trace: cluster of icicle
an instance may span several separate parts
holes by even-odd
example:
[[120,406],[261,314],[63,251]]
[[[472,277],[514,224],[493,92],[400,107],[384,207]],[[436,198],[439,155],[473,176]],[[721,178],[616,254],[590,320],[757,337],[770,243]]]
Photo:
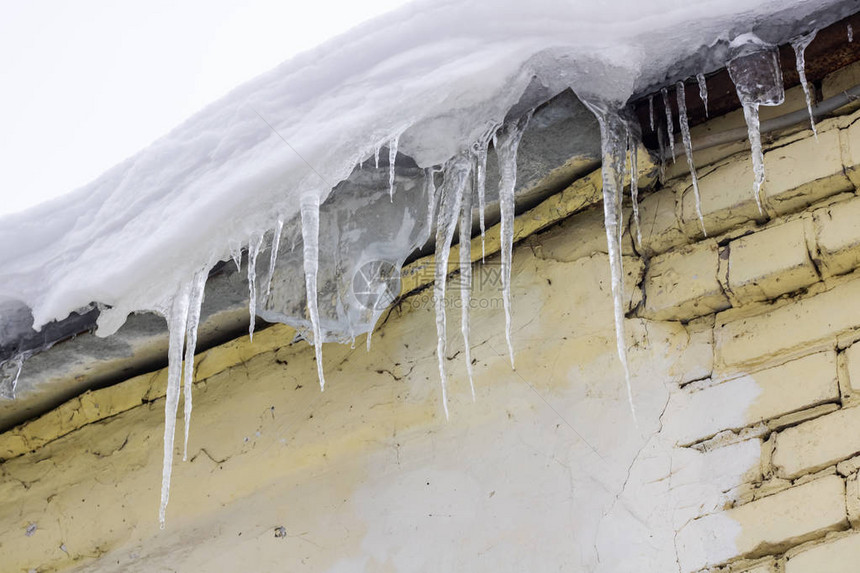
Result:
[[[447,333],[445,307],[446,280],[449,273],[449,255],[455,232],[459,226],[459,258],[461,309],[461,330],[464,342],[466,364],[473,400],[475,395],[472,373],[469,334],[469,316],[472,280],[471,263],[472,196],[477,194],[482,256],[485,251],[485,199],[487,154],[491,140],[497,153],[500,170],[499,192],[503,298],[506,338],[512,366],[514,362],[511,338],[511,307],[510,282],[513,236],[517,149],[531,113],[512,123],[494,126],[465,151],[448,161],[442,168],[442,184],[437,188],[435,181],[438,169],[425,168],[425,182],[429,197],[427,226],[432,233],[434,218],[436,223],[436,252],[434,298],[438,339],[437,349],[444,413],[449,417],[445,365]],[[181,284],[172,299],[159,310],[166,317],[169,329],[168,382],[165,405],[164,456],[159,521],[164,528],[172,469],[175,432],[180,390],[184,397],[185,431],[183,460],[187,460],[188,440],[192,407],[192,389],[197,332],[207,273],[205,269],[198,272],[191,281]],[[319,197],[309,193],[302,200],[300,209],[307,302],[321,392],[325,386],[322,356],[322,338],[317,300],[317,279],[319,250]],[[249,288],[249,337],[253,340],[258,293],[257,280],[257,258],[262,249],[266,232],[250,236],[247,247],[247,277]],[[263,291],[265,299],[270,295],[284,221],[279,219],[272,233],[268,273]],[[389,192],[393,198],[397,137],[389,141]],[[241,271],[242,247],[236,245],[231,253],[237,269]],[[377,168],[379,153],[377,149],[373,157]]]
[[[449,417],[445,363],[447,354],[446,283],[449,272],[449,256],[455,233],[459,226],[459,260],[462,334],[465,360],[473,401],[475,397],[469,338],[469,315],[472,281],[471,241],[473,196],[477,196],[482,258],[485,253],[485,199],[487,152],[492,141],[499,163],[498,193],[500,209],[501,273],[506,340],[512,368],[514,355],[511,333],[511,263],[514,228],[517,149],[532,113],[513,121],[490,127],[480,139],[441,166],[442,182],[436,186],[437,167],[423,170],[429,203],[427,226],[431,233],[436,223],[434,300],[437,332],[437,356],[444,414]],[[610,266],[617,353],[623,368],[629,406],[635,420],[636,414],[626,350],[624,322],[625,315],[621,239],[623,233],[622,206],[625,173],[629,174],[636,244],[642,244],[638,205],[637,150],[641,136],[638,123],[623,106],[609,106],[599,103],[585,102],[600,122],[604,217]],[[184,391],[185,430],[183,459],[186,459],[192,402],[191,396],[197,329],[207,272],[201,269],[190,282],[180,285],[173,299],[161,310],[168,320],[170,335],[168,385],[165,406],[164,461],[159,519],[163,528],[171,478],[176,417],[181,387]],[[320,201],[316,194],[305,195],[300,208],[308,311],[321,391],[325,385],[322,357],[322,338],[317,300]],[[758,106],[782,103],[781,96],[764,101],[751,96],[756,86],[745,85],[745,74],[732,72],[745,64],[734,60],[727,64],[742,104],[748,128],[755,177],[754,196],[761,210],[760,189],[764,179],[763,156],[759,131]],[[680,81],[675,84],[680,135],[692,181],[697,216],[706,237],[686,104],[685,81]],[[667,87],[660,92],[665,113],[665,125],[656,125],[653,95],[649,100],[650,129],[656,132],[660,148],[662,175],[668,155],[675,161],[674,121]],[[258,293],[256,265],[266,234],[251,235],[247,249],[247,271],[250,299],[250,336],[253,340]],[[814,32],[791,41],[797,57],[797,68],[806,97],[813,131],[812,100],[804,70],[804,51],[815,36]],[[263,295],[269,297],[284,221],[279,220],[271,235],[271,255]],[[398,135],[387,143],[389,154],[389,194],[393,198]],[[695,81],[707,115],[708,95],[705,75],[698,74]],[[233,259],[241,270],[242,248],[233,248]],[[779,85],[765,86],[782,93],[781,75],[776,75]],[[374,154],[374,164],[379,167],[379,149]],[[771,45],[761,48],[776,53]],[[667,138],[669,151],[664,151]]]
[[[739,57],[727,63],[730,76],[735,84],[738,97],[741,102],[749,137],[754,174],[754,197],[760,213],[764,214],[761,198],[761,188],[765,179],[765,173],[758,107],[762,105],[779,105],[785,100],[779,64],[777,47],[761,44],[754,53]],[[698,180],[692,154],[693,150],[686,103],[685,81],[678,81],[676,85],[676,98],[680,133],[690,174],[697,215],[703,235],[707,237],[702,211]],[[660,150],[660,174],[664,177],[666,160],[670,155],[674,163],[676,157],[672,109],[668,89],[664,87],[661,92],[666,121],[665,127],[655,125],[655,117],[653,96],[649,98],[649,117],[651,130],[656,132]],[[813,97],[805,72],[805,50],[817,35],[817,29],[793,39],[790,43],[795,52],[796,68],[805,97],[811,128],[817,140],[817,132],[813,111]],[[773,74],[769,82],[760,83],[761,77],[751,77],[743,73],[751,64],[750,59],[763,57],[771,59]],[[708,115],[708,92],[705,74],[696,74],[696,80],[706,116]],[[853,40],[853,31],[848,27],[849,41]],[[665,141],[668,137],[669,152],[665,151]],[[761,98],[761,91],[768,93],[769,97]]]

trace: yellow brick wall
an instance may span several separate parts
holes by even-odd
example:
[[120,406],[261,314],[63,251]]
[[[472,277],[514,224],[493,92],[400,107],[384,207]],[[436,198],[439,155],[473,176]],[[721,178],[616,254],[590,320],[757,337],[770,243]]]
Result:
[[160,481],[164,371],[140,376],[116,386],[88,393],[0,437],[0,571],[488,571],[834,573],[860,571],[860,198],[855,196],[860,164],[860,112],[820,122],[818,139],[801,130],[768,143],[763,216],[754,204],[749,156],[739,152],[700,166],[706,239],[696,219],[688,177],[678,176],[642,200],[642,245],[624,236],[628,337],[639,428],[628,412],[621,368],[616,357],[607,261],[599,210],[580,210],[598,199],[599,174],[593,174],[519,220],[514,265],[514,337],[517,371],[507,364],[498,289],[491,281],[476,290],[472,337],[477,400],[472,402],[463,367],[456,313],[449,313],[451,421],[440,414],[434,319],[426,290],[409,295],[379,326],[372,347],[325,346],[326,392],[318,392],[312,350],[279,326],[209,351],[198,358],[189,462],[175,464],[167,531],[159,531],[156,518]]

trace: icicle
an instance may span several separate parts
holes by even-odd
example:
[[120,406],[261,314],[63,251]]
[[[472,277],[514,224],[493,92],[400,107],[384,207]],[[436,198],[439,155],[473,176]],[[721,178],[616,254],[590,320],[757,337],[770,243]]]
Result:
[[450,248],[458,220],[463,195],[468,183],[471,166],[468,156],[462,154],[453,158],[446,164],[436,228],[434,296],[437,333],[437,358],[441,381],[443,409],[447,420],[449,416],[447,401],[447,381],[445,369],[445,363],[447,352],[447,330],[445,308],[445,296]]
[[[459,256],[460,278],[461,324],[461,328],[464,344],[464,353],[473,402],[475,399],[475,393],[471,359],[470,336],[470,312],[472,281],[471,248],[472,213],[472,195],[471,190],[467,188],[463,194],[462,205],[459,224]],[[472,160],[473,179],[477,185],[477,176],[478,158],[473,155]]]
[[627,123],[627,143],[630,162],[630,175],[631,179],[630,184],[631,198],[633,209],[634,227],[635,225],[637,245],[641,246],[642,242],[639,212],[638,187],[638,139],[634,131],[634,127],[629,123]]
[[698,82],[699,94],[701,99],[704,105],[705,112],[707,118],[709,116],[708,107],[708,90],[705,76],[701,72],[695,76]]
[[372,337],[373,332],[372,328],[368,331],[366,341],[366,350],[368,353],[371,351]]
[[192,395],[194,368],[194,359],[197,341],[198,329],[206,281],[208,277],[208,271],[204,269],[196,274],[193,279],[190,293],[186,331],[184,370],[184,438],[183,461],[187,460],[189,434],[192,409]]
[[518,146],[531,115],[531,111],[515,122],[506,125],[497,131],[493,137],[494,146],[498,159],[500,178],[498,195],[501,215],[500,227],[501,249],[501,273],[503,292],[503,304],[505,312],[506,338],[512,368],[514,368],[514,355],[511,337],[511,287],[510,283],[512,250],[514,229],[515,203],[514,191],[516,183],[516,166]]
[[238,246],[231,247],[231,257],[237,269],[237,272],[241,272],[242,249],[240,245]]
[[398,145],[398,136],[395,136],[389,143],[389,190],[391,203],[393,202],[395,175],[395,163]]
[[851,23],[847,24],[847,36],[849,43],[853,43],[854,36],[853,35],[853,28],[851,24],[849,24]]
[[784,89],[777,47],[753,43],[743,47],[742,55],[730,60],[727,65],[730,77],[734,83],[738,97],[742,104],[749,136],[754,174],[754,194],[759,213],[764,215],[761,199],[761,188],[765,178],[764,162],[760,132],[759,105],[780,105],[784,100]]
[[676,86],[676,90],[679,113],[679,125],[682,135],[685,153],[692,181],[696,211],[704,237],[708,236],[705,227],[701,207],[701,200],[698,183],[697,175],[693,159],[691,137],[688,120],[685,98],[685,89],[683,81],[679,81]]
[[271,291],[271,287],[279,250],[280,241],[284,223],[282,219],[279,218],[273,233],[272,240],[268,273],[266,281],[265,295],[265,299],[268,300]]
[[374,153],[374,160],[375,168],[378,169],[379,165],[379,156],[380,152],[379,148],[377,148]]
[[437,191],[435,183],[435,171],[432,167],[424,169],[424,177],[425,191],[427,195],[427,218],[426,222],[427,228],[427,241],[432,236],[434,220],[437,202]]
[[193,285],[189,282],[181,284],[168,309],[164,311],[168,324],[169,334],[168,371],[167,388],[165,402],[165,417],[163,463],[161,498],[159,513],[160,528],[164,529],[166,509],[169,498],[169,492],[173,461],[174,440],[182,371],[183,350],[186,334],[190,293]]
[[817,141],[817,131],[812,109],[812,97],[810,87],[808,83],[805,71],[805,50],[813,40],[817,33],[817,29],[807,34],[799,37],[790,42],[794,50],[796,58],[796,68],[804,93],[811,126],[814,135]]
[[250,341],[253,341],[253,337],[255,326],[257,296],[256,279],[256,260],[262,245],[263,235],[261,234],[255,236],[252,235],[249,242],[248,255],[248,263],[247,272],[250,298],[249,301],[249,313],[250,317],[249,330]]
[[676,159],[674,144],[674,128],[671,108],[668,95],[668,89],[665,87],[661,89],[661,94],[664,106],[666,118],[667,134],[672,158],[674,163]]
[[485,212],[486,202],[485,198],[486,180],[486,168],[488,148],[490,139],[495,129],[489,131],[476,142],[471,149],[474,156],[474,167],[475,185],[477,191],[482,254],[482,263],[485,257]]
[[650,128],[653,133],[655,129],[654,104],[654,99],[653,94],[648,97],[649,112]]
[[660,159],[658,175],[659,173],[659,179],[661,183],[665,182],[667,157],[665,146],[665,138],[662,126],[658,126],[657,131],[658,146]]
[[633,396],[626,350],[624,322],[625,315],[624,306],[622,254],[620,236],[622,226],[621,195],[623,188],[623,173],[625,161],[626,138],[624,122],[618,114],[585,102],[597,117],[600,125],[601,133],[604,221],[607,240],[611,274],[611,288],[613,297],[617,352],[623,368],[629,404],[634,420],[638,424]]
[[302,198],[301,211],[302,234],[304,249],[304,269],[306,281],[306,290],[307,304],[313,332],[313,342],[321,391],[324,391],[325,382],[322,359],[322,338],[318,308],[317,274],[318,270],[319,242],[319,196],[314,193],[308,193]]
[[744,116],[748,129],[748,135],[751,146],[751,153],[755,178],[754,185],[754,194],[757,206],[760,214],[764,214],[763,207],[761,201],[761,187],[765,179],[765,175],[762,146],[760,134],[759,105],[748,102],[743,102],[743,109]]

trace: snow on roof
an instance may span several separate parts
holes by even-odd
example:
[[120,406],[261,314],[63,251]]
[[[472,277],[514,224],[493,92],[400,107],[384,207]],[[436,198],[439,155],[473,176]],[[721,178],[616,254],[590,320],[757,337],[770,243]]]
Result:
[[346,178],[356,165],[393,140],[422,167],[443,163],[501,121],[535,75],[551,95],[571,86],[580,97],[623,102],[643,87],[660,83],[678,61],[692,62],[697,73],[724,65],[724,45],[738,34],[753,31],[768,40],[784,39],[788,31],[812,16],[834,21],[844,9],[845,2],[792,0],[751,1],[618,0],[599,2],[540,0],[535,2],[429,1],[413,3],[330,41],[241,86],[87,186],[36,208],[0,219],[0,300],[20,300],[32,308],[36,329],[96,300],[116,310],[102,315],[102,333],[114,331],[130,311],[162,308],[183,281],[228,255],[232,246],[248,243],[249,236],[297,214],[300,197],[312,195],[324,200],[336,183]]

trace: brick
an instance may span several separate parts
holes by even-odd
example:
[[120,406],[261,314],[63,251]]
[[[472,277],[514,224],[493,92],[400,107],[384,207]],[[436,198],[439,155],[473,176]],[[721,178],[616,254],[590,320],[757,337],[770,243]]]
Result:
[[818,281],[819,277],[808,253],[804,228],[804,220],[798,219],[731,241],[729,249],[729,267],[728,280],[730,289],[736,298],[742,302],[766,300],[804,288]]
[[685,327],[688,337],[688,344],[675,363],[671,366],[669,371],[673,381],[680,385],[710,377],[713,369],[713,317],[706,317],[702,319],[690,321]]
[[854,534],[833,540],[829,540],[788,558],[785,565],[785,573],[856,573],[860,567],[860,534]]
[[678,532],[676,543],[681,570],[687,573],[722,564],[740,557],[757,557],[779,552],[829,531],[839,530],[848,526],[845,511],[844,483],[839,477],[831,475],[720,513],[711,514],[690,522]]
[[715,329],[715,369],[733,371],[767,362],[777,355],[798,355],[835,345],[836,337],[840,334],[860,327],[860,280],[854,279],[840,283],[829,290],[802,298],[765,313],[731,320],[729,315],[724,319],[718,314]]
[[[754,178],[748,152],[733,156],[710,172],[700,176],[699,183],[701,206],[705,228],[710,236],[721,234],[738,225],[754,219],[764,219],[757,207],[753,190]],[[688,187],[683,194],[681,204],[681,218],[683,231],[690,237],[701,237],[701,229],[695,206],[695,197],[692,187]]]
[[813,214],[815,225],[817,256],[822,271],[825,275],[830,276],[846,273],[860,266],[860,202],[860,198],[845,201],[817,210]]
[[858,482],[858,474],[854,473],[846,479],[846,497],[847,513],[850,524],[856,529],[860,524],[860,486],[860,482]]
[[644,198],[640,203],[640,220],[642,239],[641,250],[644,255],[651,256],[665,252],[674,247],[682,245],[688,242],[686,237],[681,231],[679,222],[676,215],[676,196],[673,188],[664,188]]
[[831,129],[819,131],[817,139],[812,137],[803,138],[768,152],[764,155],[766,178],[763,187],[766,203],[774,213],[783,214],[798,211],[815,202],[832,195],[853,189],[853,185],[843,171],[839,131],[835,126]]
[[843,159],[844,166],[849,177],[855,186],[860,186],[860,122],[855,121],[857,114],[850,119],[854,122],[848,128],[843,136],[845,144]]
[[[848,65],[836,71],[829,74],[822,79],[821,85],[822,97],[826,99],[842,93],[860,83],[860,61]],[[845,109],[849,106],[844,106],[841,110]],[[860,101],[855,103],[860,105]]]
[[735,430],[786,414],[839,399],[835,351],[812,355],[772,368],[730,380],[695,392],[679,391],[671,395],[664,418],[664,430],[681,444],[686,445],[703,440],[725,430]]
[[843,388],[843,392],[848,393],[847,398],[851,397],[855,394],[860,392],[860,343],[856,343],[844,351],[844,356],[846,363],[848,378],[848,388]]
[[730,304],[717,279],[719,264],[717,243],[712,240],[706,240],[699,243],[670,252],[653,258],[647,270],[644,283],[645,297],[644,317],[657,320],[687,320],[728,308]]
[[793,478],[804,473],[814,472],[860,453],[860,408],[847,408],[784,430],[776,436],[773,461],[778,477]]

